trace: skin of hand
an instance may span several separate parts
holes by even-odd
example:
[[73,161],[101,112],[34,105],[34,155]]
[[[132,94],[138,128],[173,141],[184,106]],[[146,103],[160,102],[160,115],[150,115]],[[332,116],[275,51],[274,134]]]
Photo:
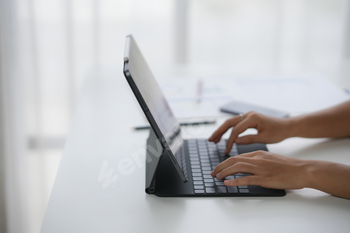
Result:
[[[222,136],[228,129],[233,128],[226,147],[225,153],[228,154],[231,149],[234,142],[238,144],[263,143],[277,143],[289,137],[295,137],[318,138],[325,137],[338,138],[350,136],[350,101],[348,101],[333,107],[313,113],[291,118],[282,119],[270,117],[260,114],[254,112],[250,112],[243,115],[243,121],[239,115],[230,119],[218,128],[208,140],[216,143],[219,142]],[[237,136],[249,128],[256,128],[259,134],[240,137]]]
[[[227,180],[223,183],[228,186],[251,185],[259,185],[266,188],[289,189],[300,189],[306,187],[317,189],[333,195],[350,199],[350,166],[342,164],[324,161],[312,160],[303,160],[279,155],[264,151],[251,152],[253,153],[242,154],[229,158],[217,166],[211,175],[220,179],[239,172],[251,174],[251,176],[231,180]],[[252,112],[243,115],[243,121],[239,115],[228,120],[216,130],[208,140],[216,143],[219,142],[223,134],[229,129],[233,127],[230,137],[228,141],[225,153],[229,153],[234,142],[238,144],[263,143],[277,143],[289,137],[295,137],[318,138],[325,137],[338,138],[350,136],[350,100],[334,107],[317,112],[296,117],[284,119],[273,118]],[[237,136],[249,128],[257,128],[258,135]]]
[[[233,127],[231,134],[227,142],[225,153],[228,154],[232,147],[234,142],[237,144],[247,144],[259,142],[260,143],[276,143],[281,141],[285,139],[290,136],[290,121],[287,119],[283,119],[275,118],[256,113],[257,112],[250,112],[243,115],[243,121],[240,116],[236,116],[225,121],[212,135],[208,140],[215,143],[219,142],[223,134],[228,130]],[[259,134],[253,135],[249,135],[241,137],[237,136],[249,128],[256,128]]]
[[242,154],[227,159],[218,165],[210,175],[218,179],[222,179],[230,175],[237,173],[247,173],[252,175],[236,179],[227,180],[223,181],[226,186],[257,185],[268,188],[283,189],[299,189],[307,187],[317,189],[336,196],[350,199],[350,187],[348,182],[350,179],[350,166],[326,161],[308,160],[303,160],[275,154],[265,151],[258,151],[250,153]]
[[306,171],[308,167],[308,163],[305,161],[289,157],[279,155],[264,151],[256,151],[251,153],[241,154],[227,159],[218,165],[211,174],[214,177],[221,180],[227,176],[237,173],[247,173],[252,175],[236,179],[229,180],[225,180],[224,184],[228,186],[247,185],[259,185],[266,188],[287,189],[300,189],[306,187],[307,185],[305,177]]

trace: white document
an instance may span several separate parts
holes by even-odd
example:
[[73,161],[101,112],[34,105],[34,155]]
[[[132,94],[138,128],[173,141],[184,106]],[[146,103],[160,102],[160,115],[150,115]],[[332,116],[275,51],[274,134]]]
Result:
[[342,89],[322,76],[314,74],[301,74],[303,75],[285,76],[270,76],[247,78],[202,78],[202,94],[201,101],[198,103],[198,79],[184,79],[162,80],[160,85],[176,117],[180,118],[187,117],[205,117],[225,115],[219,111],[220,106],[232,100],[245,102],[287,112],[293,115],[307,113],[330,107],[350,99],[348,94]]

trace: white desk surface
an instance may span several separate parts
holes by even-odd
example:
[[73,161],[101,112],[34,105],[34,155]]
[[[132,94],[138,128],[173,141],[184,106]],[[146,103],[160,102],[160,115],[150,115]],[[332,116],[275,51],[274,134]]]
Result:
[[[288,191],[285,197],[173,198],[161,198],[145,193],[144,157],[138,159],[131,154],[140,153],[144,156],[148,131],[135,131],[131,128],[143,120],[141,111],[121,72],[113,74],[103,74],[87,79],[78,102],[59,168],[42,227],[42,233],[114,232],[257,232],[350,232],[350,200],[335,197],[319,191],[307,189]],[[337,140],[292,138],[280,143],[268,146],[269,151],[298,158],[326,160],[350,164],[350,138]],[[104,188],[103,183],[98,181],[102,164],[108,162],[108,169],[113,169],[113,176],[118,175],[116,181]],[[118,168],[118,163],[125,158],[134,160],[134,171],[127,175]],[[207,138],[219,124],[205,127],[197,137]],[[189,132],[184,127],[183,132]]]

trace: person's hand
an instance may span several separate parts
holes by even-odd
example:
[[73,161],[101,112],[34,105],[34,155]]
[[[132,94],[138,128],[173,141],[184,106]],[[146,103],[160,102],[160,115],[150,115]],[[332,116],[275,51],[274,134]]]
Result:
[[[250,112],[243,115],[243,121],[240,116],[236,116],[225,121],[225,123],[218,128],[212,135],[208,140],[215,143],[219,142],[222,136],[229,128],[233,127],[231,134],[227,142],[225,153],[228,154],[232,148],[233,143],[235,142],[238,144],[263,143],[276,143],[281,141],[289,137],[289,130],[290,132],[289,121],[286,119],[282,119],[270,117],[260,114],[254,112]],[[240,137],[237,136],[249,128],[256,128],[259,134],[255,135],[251,135]]]
[[247,173],[252,175],[236,179],[227,180],[223,181],[226,186],[257,185],[267,188],[284,189],[300,189],[306,187],[307,184],[308,170],[311,161],[302,160],[275,154],[265,151],[258,151],[250,153],[242,154],[227,159],[218,165],[211,174],[214,177],[220,180],[230,175],[237,173]]

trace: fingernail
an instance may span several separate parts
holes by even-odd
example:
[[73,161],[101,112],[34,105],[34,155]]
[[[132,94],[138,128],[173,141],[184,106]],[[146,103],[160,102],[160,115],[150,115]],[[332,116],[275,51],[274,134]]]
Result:
[[227,185],[225,186],[230,185],[231,181],[229,180],[225,180],[224,183],[224,185]]
[[221,174],[219,172],[216,176],[217,179],[221,179]]
[[212,177],[214,177],[214,171],[212,171],[211,174]]
[[238,138],[234,141],[238,144],[243,144],[243,139],[242,138]]

